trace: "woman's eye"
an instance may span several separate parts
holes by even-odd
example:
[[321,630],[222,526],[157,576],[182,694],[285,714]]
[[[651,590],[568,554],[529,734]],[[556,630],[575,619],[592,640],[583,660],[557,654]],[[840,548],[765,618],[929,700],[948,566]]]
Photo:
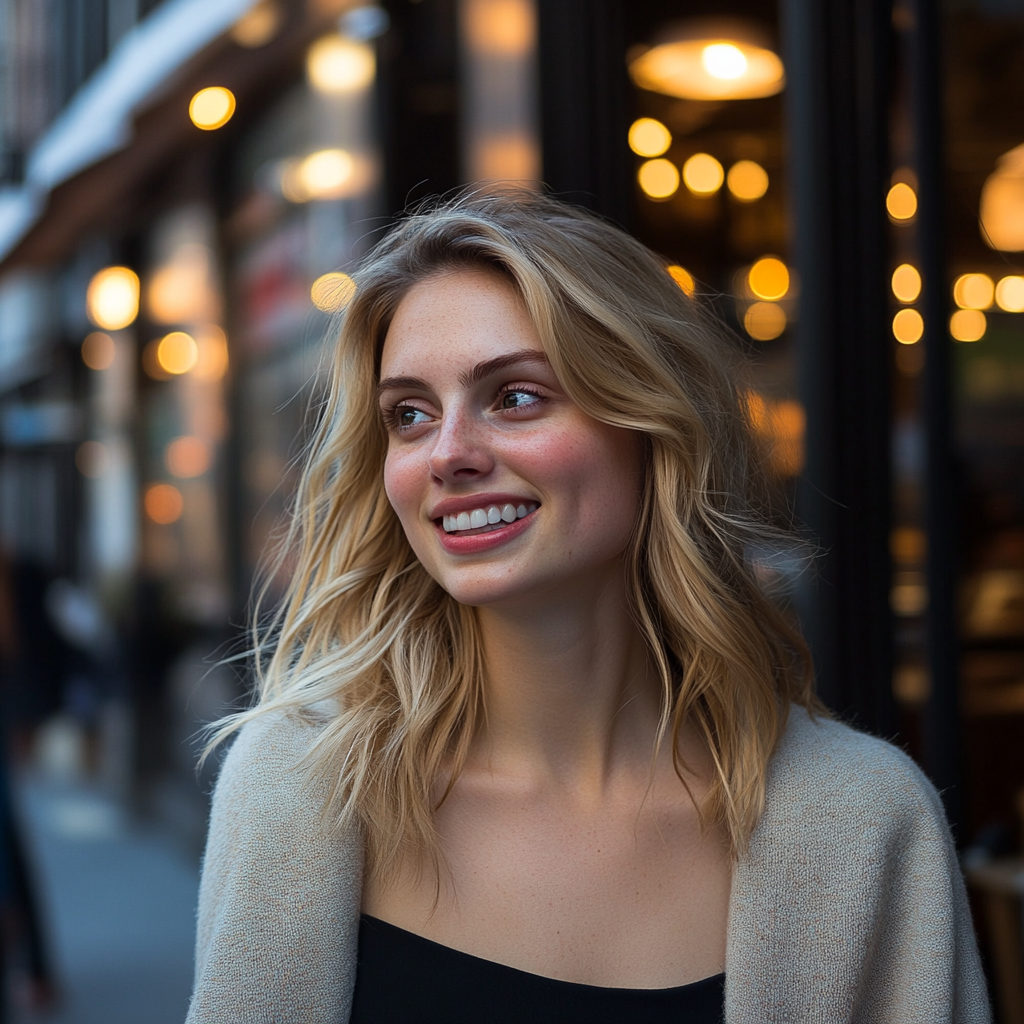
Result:
[[399,428],[409,428],[420,424],[427,421],[429,418],[428,414],[414,407],[408,406],[396,406],[394,412],[394,421]]
[[512,388],[505,391],[500,395],[499,402],[499,407],[503,409],[512,409],[537,404],[541,399],[539,395],[533,392],[523,389]]

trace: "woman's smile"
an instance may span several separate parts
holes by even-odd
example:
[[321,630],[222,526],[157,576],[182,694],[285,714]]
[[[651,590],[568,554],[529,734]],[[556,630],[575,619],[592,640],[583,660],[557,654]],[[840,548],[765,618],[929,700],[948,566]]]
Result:
[[516,291],[499,274],[471,268],[433,275],[411,288],[397,309],[383,346],[379,392],[381,414],[389,436],[384,487],[415,553],[429,573],[460,603],[489,604],[555,585],[600,587],[621,569],[621,557],[635,524],[639,503],[641,460],[637,435],[588,417],[567,395],[552,368],[531,319]]

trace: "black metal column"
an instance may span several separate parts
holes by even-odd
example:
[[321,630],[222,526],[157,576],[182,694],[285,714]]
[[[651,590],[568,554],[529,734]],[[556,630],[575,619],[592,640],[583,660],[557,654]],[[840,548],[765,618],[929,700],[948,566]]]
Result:
[[889,440],[891,339],[889,320],[886,191],[888,175],[888,76],[891,4],[874,0],[782,0],[781,13],[790,153],[790,182],[795,224],[795,261],[800,277],[800,316],[797,337],[800,394],[807,413],[807,458],[798,490],[798,514],[822,550],[818,577],[806,584],[801,613],[818,668],[819,692],[829,706],[866,729],[891,736],[896,726],[891,680]]
[[925,724],[925,766],[942,795],[952,823],[960,821],[960,773],[958,711],[958,646],[955,611],[956,591],[956,521],[953,483],[951,369],[952,342],[949,336],[944,201],[944,179],[940,9],[935,0],[912,0],[913,24],[911,32],[911,101],[918,189],[918,232],[922,278],[921,310],[924,320],[923,416],[925,444],[925,520],[927,540],[926,570],[929,594],[926,616],[927,656],[931,685]]
[[626,142],[628,130],[626,50],[622,0],[537,0],[543,178],[548,187],[563,198],[599,211],[628,227],[631,214],[631,156]]

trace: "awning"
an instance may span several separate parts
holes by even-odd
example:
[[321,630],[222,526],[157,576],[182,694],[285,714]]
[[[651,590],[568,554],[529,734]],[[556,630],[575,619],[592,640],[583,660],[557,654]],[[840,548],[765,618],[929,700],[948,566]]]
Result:
[[200,51],[225,32],[253,4],[255,0],[166,0],[124,36],[105,62],[87,80],[35,145],[27,160],[25,180],[20,187],[0,189],[0,263],[4,260],[27,234],[45,210],[50,191],[87,168],[131,144],[135,117],[158,97],[162,87]]

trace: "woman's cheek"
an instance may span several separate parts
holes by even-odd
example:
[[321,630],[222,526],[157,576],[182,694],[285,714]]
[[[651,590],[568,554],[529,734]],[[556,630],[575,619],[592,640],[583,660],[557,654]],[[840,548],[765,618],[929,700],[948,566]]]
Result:
[[385,460],[384,469],[384,484],[385,492],[392,507],[407,530],[417,517],[418,505],[416,470],[408,454],[389,452]]

